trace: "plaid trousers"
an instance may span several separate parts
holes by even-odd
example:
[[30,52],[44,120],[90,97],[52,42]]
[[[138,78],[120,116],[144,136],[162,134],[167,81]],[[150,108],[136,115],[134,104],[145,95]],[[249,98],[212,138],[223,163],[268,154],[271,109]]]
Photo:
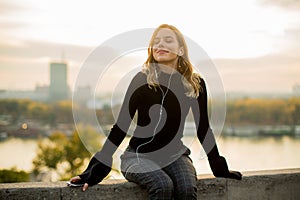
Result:
[[160,167],[159,164],[150,159],[143,156],[139,157],[133,156],[126,156],[126,151],[121,157],[121,169],[122,173],[127,180],[136,183],[142,187],[142,188],[146,188],[149,194],[149,200],[174,200],[191,200],[197,199],[197,189],[196,182],[197,178],[195,169],[193,165],[192,161],[188,155],[182,155],[176,160],[170,164],[164,167]]

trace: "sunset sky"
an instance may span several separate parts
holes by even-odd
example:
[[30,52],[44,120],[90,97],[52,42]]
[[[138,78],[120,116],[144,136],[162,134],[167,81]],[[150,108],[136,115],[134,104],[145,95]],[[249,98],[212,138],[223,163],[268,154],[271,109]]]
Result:
[[[77,1],[65,0],[0,0],[0,89],[9,90],[31,90],[37,85],[49,85],[49,61],[59,61],[63,58],[68,62],[69,68],[68,84],[73,87],[77,75],[84,61],[93,50],[107,40],[118,34],[136,29],[149,28],[154,28],[163,23],[175,25],[181,32],[199,44],[214,62],[221,76],[226,92],[245,92],[280,93],[291,92],[293,85],[300,83],[300,0],[244,0],[176,1],[162,1],[158,0],[148,1],[129,0],[125,1],[103,1],[81,0]],[[144,57],[137,59],[129,55],[120,66],[120,70],[129,70],[123,65],[132,65],[144,61]]]

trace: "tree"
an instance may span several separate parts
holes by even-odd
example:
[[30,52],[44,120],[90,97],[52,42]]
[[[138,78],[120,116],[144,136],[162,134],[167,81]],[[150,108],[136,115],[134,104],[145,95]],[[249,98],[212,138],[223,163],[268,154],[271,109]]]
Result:
[[300,124],[300,117],[299,119],[300,113],[300,99],[298,98],[292,98],[290,99],[289,100],[290,109],[291,115],[291,123],[292,131],[295,132],[295,130],[296,126]]
[[21,182],[25,182],[29,181],[29,174],[26,172],[22,170],[17,170],[16,168],[12,168],[10,169],[6,169],[0,170],[0,183],[8,183]]
[[90,145],[89,151],[91,149],[95,151],[101,148],[101,137],[95,130],[90,127],[79,126],[79,128],[70,135],[72,136],[67,136],[66,134],[59,132],[54,132],[49,138],[45,139],[40,139],[38,142],[38,150],[37,155],[33,161],[34,168],[34,172],[37,174],[43,171],[54,171],[58,174],[61,179],[68,179],[75,174],[79,174],[83,169],[85,167],[85,163],[90,159],[92,151],[91,154],[84,145],[81,140],[82,138],[78,135],[82,135],[85,137],[84,140],[86,144]]
[[73,122],[72,107],[72,102],[70,101],[61,101],[52,105],[52,112],[55,113],[56,117],[56,122],[59,123],[71,123]]
[[29,105],[31,101],[26,99],[2,99],[4,100],[0,100],[0,111],[1,115],[10,115],[11,117],[12,123],[16,123],[21,116],[25,113],[26,114],[28,109],[28,105]]
[[68,139],[66,135],[60,132],[55,132],[47,139],[39,139],[38,144],[38,151],[36,156],[34,160],[33,159],[34,170],[35,174],[48,169],[53,170],[57,169],[59,162],[63,161],[64,153],[64,146],[68,143]]

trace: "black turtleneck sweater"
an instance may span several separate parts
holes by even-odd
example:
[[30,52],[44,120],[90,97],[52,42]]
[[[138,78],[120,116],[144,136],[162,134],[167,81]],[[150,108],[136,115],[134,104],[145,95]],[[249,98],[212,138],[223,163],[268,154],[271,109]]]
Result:
[[[219,156],[213,133],[210,128],[207,107],[207,92],[204,80],[200,78],[201,91],[197,98],[187,97],[185,88],[182,82],[182,75],[177,72],[170,74],[160,72],[158,79],[160,87],[150,87],[147,83],[147,76],[142,71],[135,75],[130,84],[126,93],[117,121],[112,128],[108,137],[101,151],[95,154],[88,167],[84,173],[79,176],[83,179],[91,179],[91,167],[100,162],[110,165],[112,156],[127,134],[128,129],[136,112],[137,114],[137,125],[131,138],[129,144],[130,147],[139,153],[148,153],[163,150],[164,154],[169,157],[182,151],[185,147],[182,142],[184,124],[188,113],[191,108],[195,120],[197,132],[197,136],[209,158],[215,157]],[[163,107],[160,120],[160,115],[161,103]],[[165,96],[163,103],[162,101],[164,94]]]
[[[107,140],[101,152],[107,156],[112,156],[125,137],[129,127],[136,112],[137,112],[137,125],[129,144],[135,151],[138,147],[138,153],[143,153],[152,152],[168,146],[165,150],[170,151],[169,154],[176,153],[181,149],[183,144],[181,140],[183,136],[183,130],[186,117],[191,108],[195,120],[197,131],[197,135],[207,154],[218,153],[216,147],[213,150],[217,152],[211,152],[215,142],[214,137],[209,125],[207,106],[207,92],[204,80],[200,79],[201,92],[197,98],[186,97],[186,91],[181,79],[182,75],[176,72],[173,75],[162,72],[160,72],[158,79],[161,87],[148,87],[146,74],[139,71],[132,80],[129,86],[124,99],[117,121],[111,130]],[[166,94],[163,104],[163,111],[160,121],[160,108],[163,96]],[[154,131],[157,125],[156,134]],[[169,90],[167,89],[169,85]]]

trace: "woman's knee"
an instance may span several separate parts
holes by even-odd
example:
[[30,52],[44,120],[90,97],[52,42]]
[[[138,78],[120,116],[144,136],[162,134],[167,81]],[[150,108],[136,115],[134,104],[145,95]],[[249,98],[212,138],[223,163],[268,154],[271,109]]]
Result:
[[193,184],[184,184],[186,185],[182,185],[176,188],[175,195],[175,199],[197,199],[197,186]]
[[153,195],[162,199],[172,199],[174,191],[174,186],[172,180],[167,178],[162,179],[158,180],[152,185],[153,186],[149,188],[149,192],[150,196]]

